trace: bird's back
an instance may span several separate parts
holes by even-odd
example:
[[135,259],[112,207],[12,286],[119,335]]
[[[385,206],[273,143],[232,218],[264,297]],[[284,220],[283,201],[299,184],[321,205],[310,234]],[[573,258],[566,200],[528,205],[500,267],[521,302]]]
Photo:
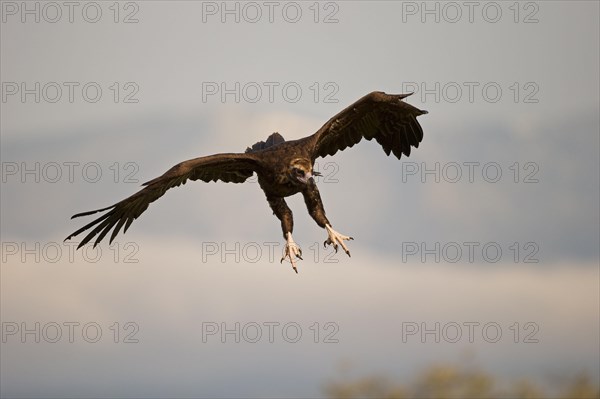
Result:
[[274,132],[268,137],[266,141],[260,141],[254,144],[253,146],[246,149],[245,153],[250,153],[259,151],[276,145],[285,142],[285,140],[278,132]]

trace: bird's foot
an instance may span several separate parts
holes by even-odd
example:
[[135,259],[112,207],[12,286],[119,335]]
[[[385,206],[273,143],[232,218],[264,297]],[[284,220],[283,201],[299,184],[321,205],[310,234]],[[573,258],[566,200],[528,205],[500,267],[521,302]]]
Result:
[[284,253],[280,263],[287,259],[291,262],[292,267],[295,272],[298,273],[296,261],[296,258],[302,260],[302,251],[300,247],[296,244],[292,237],[291,233],[287,233],[287,242],[285,246]]
[[328,235],[328,239],[324,243],[324,248],[328,245],[332,245],[336,252],[338,251],[338,243],[350,258],[350,252],[346,246],[343,241],[348,240],[353,240],[353,238],[348,236],[343,235],[335,231],[328,223],[325,227],[327,231]]

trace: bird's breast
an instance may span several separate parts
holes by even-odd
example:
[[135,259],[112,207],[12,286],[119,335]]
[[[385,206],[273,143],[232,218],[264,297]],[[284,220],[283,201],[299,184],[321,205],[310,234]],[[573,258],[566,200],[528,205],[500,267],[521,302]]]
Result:
[[258,175],[258,181],[262,189],[268,196],[285,197],[295,194],[301,191],[301,187],[297,185],[290,182],[288,177],[284,175],[270,175],[272,176]]

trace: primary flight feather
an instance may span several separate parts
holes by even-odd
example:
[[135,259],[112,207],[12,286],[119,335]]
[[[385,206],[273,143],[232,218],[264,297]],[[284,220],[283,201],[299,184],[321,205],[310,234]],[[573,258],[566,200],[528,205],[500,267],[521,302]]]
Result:
[[105,212],[99,217],[68,236],[67,240],[91,229],[79,244],[79,248],[94,239],[94,247],[111,232],[109,243],[113,241],[121,229],[125,233],[132,223],[148,208],[149,204],[157,200],[169,189],[184,184],[188,180],[217,181],[243,183],[256,172],[260,187],[264,192],[271,208],[281,222],[282,231],[286,242],[284,259],[288,258],[297,273],[296,257],[301,259],[301,251],[292,238],[293,218],[284,198],[301,192],[311,216],[319,226],[326,229],[328,237],[324,244],[332,245],[337,252],[338,243],[350,257],[350,253],[344,241],[353,239],[334,231],[326,216],[314,178],[313,166],[316,158],[332,155],[356,144],[364,138],[368,140],[375,139],[382,147],[387,156],[393,153],[399,160],[402,155],[409,156],[413,147],[417,148],[423,137],[423,131],[416,118],[427,113],[401,101],[410,94],[391,95],[381,92],[371,92],[334,116],[313,135],[297,140],[285,141],[279,133],[274,133],[264,142],[256,143],[244,153],[225,153],[196,158],[179,163],[162,175],[143,184],[144,188],[131,196],[109,207],[76,214],[72,218]]

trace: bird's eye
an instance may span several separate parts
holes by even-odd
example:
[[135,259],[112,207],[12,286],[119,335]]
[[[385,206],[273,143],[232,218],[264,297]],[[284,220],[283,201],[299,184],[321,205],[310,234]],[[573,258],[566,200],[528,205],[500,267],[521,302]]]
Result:
[[305,175],[304,171],[298,168],[294,168],[294,173],[299,176],[303,176]]

